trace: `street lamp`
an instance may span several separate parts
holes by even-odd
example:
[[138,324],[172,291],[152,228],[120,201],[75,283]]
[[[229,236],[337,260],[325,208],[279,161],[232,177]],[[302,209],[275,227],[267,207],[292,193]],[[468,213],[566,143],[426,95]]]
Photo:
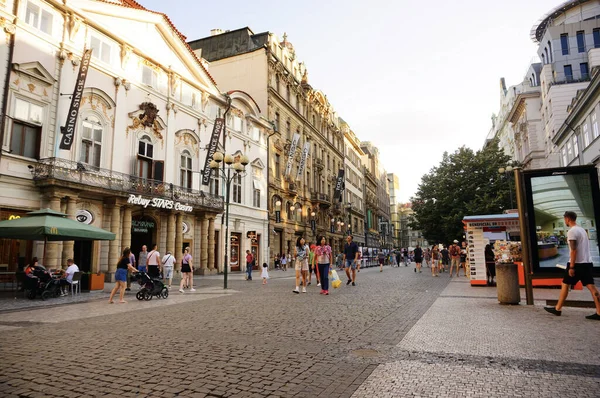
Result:
[[[236,178],[246,176],[245,168],[249,163],[249,158],[245,155],[243,155],[237,159],[229,154],[225,155],[219,152],[215,152],[209,165],[209,167],[213,170],[214,174],[222,180],[226,186],[226,201],[225,222],[226,226],[225,247],[225,253],[223,269],[224,273],[224,289],[228,288],[227,284],[228,280],[229,244],[229,217],[230,195],[231,182]],[[220,166],[221,162],[225,162],[221,170]]]
[[513,167],[509,165],[509,166],[499,168],[498,171],[499,174],[504,174],[508,177],[507,178],[509,189],[509,193],[511,205],[511,209],[515,208],[514,207],[513,205],[512,190],[512,185],[510,179],[513,171]]

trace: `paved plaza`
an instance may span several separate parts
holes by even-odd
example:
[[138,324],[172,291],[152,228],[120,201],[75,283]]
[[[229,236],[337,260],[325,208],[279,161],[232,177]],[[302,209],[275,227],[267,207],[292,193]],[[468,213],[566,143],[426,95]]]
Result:
[[[258,278],[248,283],[239,275],[232,275],[228,291],[222,290],[222,277],[196,278],[197,292],[182,295],[174,290],[168,299],[138,302],[130,293],[127,304],[106,304],[106,293],[84,296],[80,303],[58,302],[54,305],[25,308],[5,302],[0,306],[0,396],[45,397],[131,396],[184,397],[542,397],[600,396],[600,323],[584,319],[591,309],[565,308],[562,317],[554,317],[543,311],[544,298],[557,298],[558,290],[535,290],[536,306],[500,306],[495,298],[495,288],[473,288],[464,277],[450,279],[446,273],[435,279],[426,272],[415,274],[411,267],[385,268],[381,274],[377,267],[360,271],[357,286],[343,286],[322,297],[316,284],[311,285],[307,294],[293,295],[293,271],[274,271],[268,285],[263,286]],[[588,292],[573,292],[571,299],[589,300]]]

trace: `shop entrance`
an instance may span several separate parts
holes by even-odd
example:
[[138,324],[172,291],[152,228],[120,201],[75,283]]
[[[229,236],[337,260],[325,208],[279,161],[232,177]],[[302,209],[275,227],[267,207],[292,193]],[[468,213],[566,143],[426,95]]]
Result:
[[73,259],[75,264],[77,264],[81,272],[90,272],[92,268],[92,251],[93,241],[74,241],[74,254]]
[[255,237],[251,239],[251,252],[253,256],[254,260],[254,263],[253,270],[258,270],[262,263],[261,261],[260,254],[260,235],[256,235]]
[[141,215],[139,216],[133,216],[132,219],[131,244],[131,251],[136,257],[136,262],[143,245],[147,246],[149,252],[151,249],[151,245],[156,242],[156,236],[157,224],[154,218],[146,215]]
[[230,243],[230,265],[231,271],[241,271],[240,264],[240,253],[241,233],[232,233]]

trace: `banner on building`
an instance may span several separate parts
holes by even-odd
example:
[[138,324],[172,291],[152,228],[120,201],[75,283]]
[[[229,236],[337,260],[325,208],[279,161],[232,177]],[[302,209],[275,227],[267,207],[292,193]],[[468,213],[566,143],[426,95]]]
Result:
[[339,169],[338,176],[336,182],[334,193],[334,199],[340,200],[341,202],[342,194],[343,189],[344,191],[345,186],[344,182],[345,170],[343,169]]
[[71,101],[65,126],[61,128],[62,137],[60,143],[59,148],[63,150],[70,150],[74,139],[74,135],[76,127],[78,115],[89,67],[90,60],[92,52],[92,49],[85,49],[82,56],[79,71]]
[[210,183],[211,170],[209,166],[214,154],[217,150],[220,136],[224,126],[224,118],[216,118],[214,123],[213,130],[210,141],[208,145],[208,150],[203,171],[202,172],[202,185],[208,186]]
[[292,139],[289,152],[288,155],[288,159],[284,175],[286,176],[290,175],[292,168],[294,156],[295,153],[297,148],[300,136],[298,133],[295,133]]
[[304,145],[300,162],[297,173],[296,180],[300,180],[302,177],[305,166],[309,155],[310,149],[310,143],[306,142]]

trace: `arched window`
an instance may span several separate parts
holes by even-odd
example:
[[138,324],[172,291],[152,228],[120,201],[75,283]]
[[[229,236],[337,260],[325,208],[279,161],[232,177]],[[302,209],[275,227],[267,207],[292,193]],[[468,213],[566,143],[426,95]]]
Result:
[[293,220],[293,216],[291,208],[291,206],[290,202],[286,202],[286,218],[289,220]]
[[296,221],[301,223],[303,219],[303,209],[301,204],[297,203],[295,205],[295,219]]
[[101,153],[102,143],[103,127],[99,119],[94,116],[88,116],[82,121],[81,147],[80,162],[96,167],[100,167],[101,161]]
[[189,152],[186,150],[181,153],[180,162],[180,185],[185,188],[192,189],[192,158]]
[[147,135],[143,135],[139,141],[138,146],[138,162],[137,164],[138,176],[143,178],[152,179],[153,177],[153,145],[151,139]]
[[547,64],[546,63],[546,59],[544,54],[541,54],[542,62],[543,65]]
[[545,54],[545,58],[548,62],[548,63],[550,62],[550,58],[548,53],[548,49],[547,46],[544,50]]
[[553,62],[553,54],[551,41],[550,40],[546,43],[548,44],[549,52],[549,56],[548,60],[550,63]]

